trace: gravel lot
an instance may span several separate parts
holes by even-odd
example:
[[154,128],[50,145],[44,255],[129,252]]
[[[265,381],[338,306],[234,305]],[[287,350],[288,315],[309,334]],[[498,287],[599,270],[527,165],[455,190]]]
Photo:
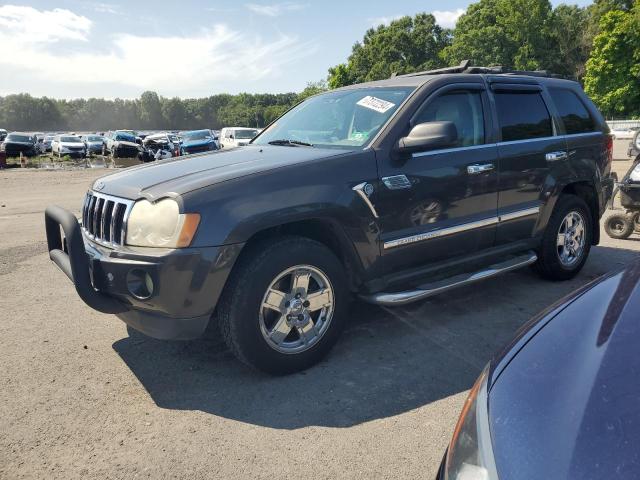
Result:
[[[43,209],[52,202],[77,211],[88,183],[105,171],[0,171],[0,465],[0,478],[381,478],[433,478],[467,392],[486,361],[534,314],[582,284],[639,256],[640,236],[626,241],[613,241],[604,235],[579,277],[567,283],[547,283],[525,270],[393,311],[355,302],[349,328],[329,358],[314,369],[284,378],[271,378],[251,371],[237,363],[217,338],[181,343],[155,341],[129,330],[118,319],[92,311],[79,300],[68,280],[49,262],[44,241]],[[617,171],[625,172],[629,162],[614,162]]]

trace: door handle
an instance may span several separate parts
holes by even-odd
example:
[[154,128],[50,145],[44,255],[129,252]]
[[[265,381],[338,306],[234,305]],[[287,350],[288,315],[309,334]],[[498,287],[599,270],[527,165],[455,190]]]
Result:
[[467,171],[470,175],[483,173],[484,172],[491,171],[495,168],[494,164],[473,164],[475,165],[471,165],[467,166]]
[[568,155],[566,151],[554,151],[556,152],[551,152],[547,153],[545,157],[547,161],[557,161],[567,159]]

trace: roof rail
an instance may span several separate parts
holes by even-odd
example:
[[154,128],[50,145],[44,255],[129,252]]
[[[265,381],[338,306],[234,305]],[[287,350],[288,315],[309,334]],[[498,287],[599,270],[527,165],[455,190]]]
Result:
[[451,73],[464,73],[471,63],[470,60],[463,60],[458,66],[448,67],[443,68],[412,73],[400,75],[393,74],[392,77],[409,77],[425,75],[431,75]]
[[464,60],[457,66],[449,67],[400,75],[393,74],[392,77],[409,77],[427,75],[449,74],[453,73],[476,74],[495,74],[522,75],[540,77],[568,79],[575,80],[575,78],[552,73],[545,70],[526,71],[524,70],[514,70],[501,66],[481,67],[483,66],[471,66],[471,60]]

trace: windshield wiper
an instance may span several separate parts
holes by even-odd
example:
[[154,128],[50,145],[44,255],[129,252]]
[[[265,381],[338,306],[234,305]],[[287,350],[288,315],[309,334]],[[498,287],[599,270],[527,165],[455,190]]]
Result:
[[273,140],[268,142],[268,144],[273,145],[277,145],[298,146],[304,146],[313,147],[314,145],[310,143],[305,142],[296,140],[284,139],[280,139],[276,140]]

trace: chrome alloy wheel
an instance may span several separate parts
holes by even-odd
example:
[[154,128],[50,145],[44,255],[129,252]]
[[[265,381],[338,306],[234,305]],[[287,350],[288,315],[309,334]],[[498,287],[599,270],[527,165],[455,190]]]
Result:
[[582,257],[584,251],[586,238],[585,231],[585,221],[581,213],[574,211],[570,211],[565,217],[560,227],[557,237],[557,251],[559,259],[562,265],[566,267],[570,267],[579,262]]
[[318,268],[308,265],[298,265],[281,272],[270,284],[261,303],[259,318],[260,327],[263,337],[272,348],[282,353],[289,354],[300,353],[310,348],[319,341],[328,329],[334,312],[335,298],[331,284],[327,276]]

